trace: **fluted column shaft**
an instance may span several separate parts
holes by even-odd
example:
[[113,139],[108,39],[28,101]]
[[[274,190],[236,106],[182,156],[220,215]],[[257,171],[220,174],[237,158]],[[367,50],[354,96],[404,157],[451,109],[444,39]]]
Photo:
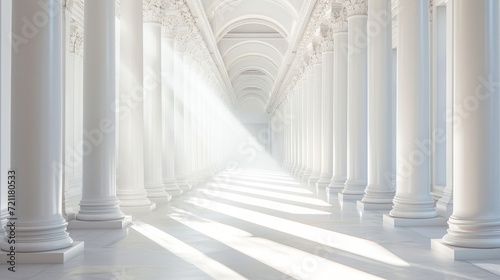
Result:
[[144,119],[145,123],[144,132],[144,169],[145,185],[149,198],[168,200],[171,196],[165,190],[163,182],[163,162],[162,158],[163,154],[162,135],[162,99],[161,70],[162,59],[161,52],[162,32],[160,23],[146,18],[144,25]]
[[185,109],[184,104],[185,100],[184,98],[185,92],[184,81],[187,79],[185,71],[184,53],[186,50],[186,43],[184,38],[177,38],[180,39],[176,42],[175,49],[174,67],[175,77],[175,94],[174,92],[175,99],[174,103],[175,117],[175,165],[176,179],[181,190],[189,190],[191,187],[186,180],[186,151],[185,153],[186,146],[184,141],[185,137],[185,125],[184,111]]
[[398,26],[397,81],[398,94],[397,101],[397,187],[393,210],[389,213],[392,217],[401,218],[432,218],[437,216],[433,199],[430,194],[430,155],[422,150],[422,143],[429,143],[431,138],[430,131],[430,80],[429,71],[430,67],[429,26],[429,5],[428,1],[401,0],[399,5]]
[[333,173],[333,105],[333,76],[334,58],[333,39],[329,29],[323,37],[322,48],[322,77],[321,104],[322,108],[321,112],[322,116],[321,140],[321,174],[317,184],[320,187],[326,187],[330,184]]
[[347,99],[348,77],[347,73],[348,65],[347,49],[348,39],[348,33],[344,30],[338,31],[333,34],[334,46],[335,52],[334,50],[333,89],[333,174],[330,185],[329,184],[330,191],[339,192],[343,190],[347,177]]
[[392,31],[391,0],[369,0],[368,5],[368,26],[373,27],[368,29],[368,183],[363,200],[364,203],[383,204],[392,204],[395,192],[393,177],[395,170],[393,157],[395,153],[395,141],[393,137],[395,118],[393,107],[395,97],[392,90]]
[[139,0],[122,0],[120,6],[120,37],[120,57],[120,94],[119,99],[120,109],[118,161],[117,178],[118,196],[121,201],[121,207],[123,211],[150,211],[155,207],[147,197],[144,178],[144,125],[143,54],[143,3]]
[[454,111],[463,113],[454,117],[454,133],[453,138],[454,156],[454,173],[453,177],[454,187],[454,206],[453,213],[449,220],[448,234],[443,237],[444,243],[454,246],[473,248],[500,248],[500,173],[497,169],[500,165],[500,130],[499,126],[500,112],[500,90],[499,86],[500,68],[500,11],[499,2],[495,0],[481,0],[475,1],[455,0],[453,13],[454,23]]
[[312,103],[311,111],[312,110],[311,122],[312,130],[311,136],[312,140],[311,146],[312,156],[312,168],[311,175],[309,178],[309,184],[315,186],[321,174],[322,146],[321,132],[322,126],[322,88],[322,58],[320,45],[319,45],[314,48],[316,48],[313,60],[312,91],[310,96]]
[[313,142],[314,125],[313,121],[314,117],[314,100],[313,96],[314,84],[313,68],[312,61],[309,61],[310,65],[308,66],[308,70],[306,76],[307,81],[306,88],[306,99],[307,113],[306,117],[305,128],[307,132],[305,136],[306,140],[305,146],[306,168],[302,177],[303,180],[307,181],[311,176],[313,170],[313,166],[314,140]]
[[349,48],[348,53],[348,105],[347,150],[347,179],[342,194],[344,199],[362,199],[367,183],[367,50],[366,41],[367,19],[366,11],[361,7],[349,7],[349,5],[366,5],[366,1],[361,1],[360,4],[350,4],[347,1],[348,11],[348,44]]
[[80,204],[80,212],[76,215],[77,220],[96,221],[112,220],[125,218],[119,207],[120,203],[116,195],[116,114],[113,109],[116,99],[115,81],[116,77],[115,48],[115,2],[111,0],[102,1],[88,1],[85,6],[84,21],[84,55],[83,92],[83,125],[84,133],[94,142],[91,151],[83,160],[82,197]]
[[[62,3],[56,0],[44,1],[47,8],[47,24],[39,27],[36,36],[30,37],[27,44],[13,45],[12,53],[11,138],[11,168],[16,173],[9,173],[9,181],[15,181],[15,242],[15,252],[37,252],[55,250],[70,247],[73,242],[66,231],[67,224],[62,215],[63,141],[63,91],[62,84],[63,36]],[[41,12],[40,2],[28,0],[12,1],[12,34],[26,34],[26,20]],[[10,245],[5,238],[1,244],[2,250],[9,250]]]
[[163,164],[162,179],[166,192],[174,196],[182,194],[175,177],[175,136],[174,132],[175,124],[174,99],[174,34],[168,31],[169,27],[165,27],[165,35],[162,39],[162,67],[164,75],[162,77],[162,125],[163,137],[162,135],[163,147],[162,152]]

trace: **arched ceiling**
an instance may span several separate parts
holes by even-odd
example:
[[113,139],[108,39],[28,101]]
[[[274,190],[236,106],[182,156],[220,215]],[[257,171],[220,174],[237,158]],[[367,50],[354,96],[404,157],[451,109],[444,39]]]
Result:
[[[224,65],[224,69],[231,84],[239,108],[250,107],[245,105],[248,101],[252,104],[251,108],[262,108],[264,113],[280,74],[286,67],[288,57],[294,50],[297,38],[303,30],[303,26],[307,21],[311,8],[317,0],[188,0],[193,5],[199,6],[201,11],[198,16],[204,17],[200,22],[209,25],[213,41]],[[255,106],[256,102],[262,106]],[[209,29],[205,25],[205,30]]]

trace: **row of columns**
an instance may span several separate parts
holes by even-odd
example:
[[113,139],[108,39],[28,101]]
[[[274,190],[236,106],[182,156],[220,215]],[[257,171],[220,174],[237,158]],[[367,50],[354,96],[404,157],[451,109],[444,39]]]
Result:
[[[421,150],[432,143],[431,124],[429,1],[399,0],[397,51],[397,69],[393,69],[391,0],[372,0],[368,1],[345,1],[341,7],[334,3],[332,12],[333,20],[329,25],[332,36],[320,36],[325,40],[321,60],[315,51],[316,43],[313,39],[311,57],[306,57],[302,77],[291,89],[292,120],[285,131],[285,167],[301,179],[319,187],[327,187],[343,201],[358,201],[358,208],[362,210],[387,209],[391,212],[384,216],[384,224],[395,226],[426,226],[445,225],[446,219],[438,216],[436,203],[431,195],[431,155]],[[500,74],[500,27],[498,20],[500,11],[498,2],[493,0],[468,1],[458,0],[453,2],[453,62],[454,84],[454,112],[470,108],[466,114],[454,115],[450,124],[454,129],[452,142],[453,152],[454,209],[449,221],[449,232],[443,239],[433,242],[433,249],[440,251],[450,250],[454,258],[474,257],[473,253],[457,253],[456,248],[500,248],[500,177],[498,170],[500,157],[498,120],[500,109],[498,99]],[[393,70],[397,70],[397,97],[393,88]]]
[[[84,19],[83,126],[88,141],[83,141],[83,168],[82,197],[76,219],[69,222],[74,228],[121,228],[131,221],[125,214],[137,214],[151,212],[155,207],[155,202],[166,202],[190,188],[187,177],[194,176],[204,181],[215,168],[220,143],[205,126],[214,127],[213,122],[221,121],[219,116],[207,108],[207,99],[215,99],[215,84],[207,82],[211,77],[194,70],[203,66],[199,60],[186,65],[186,43],[190,38],[175,32],[162,32],[162,27],[171,31],[176,26],[159,11],[143,10],[143,1],[122,0],[120,7],[120,58],[119,82],[116,81],[115,0],[101,0],[85,2]],[[76,246],[66,230],[68,223],[62,214],[63,166],[64,97],[62,64],[63,58],[63,6],[60,0],[47,0],[47,24],[40,27],[37,34],[12,52],[12,130],[11,163],[17,187],[15,191],[16,210],[12,213],[16,219],[16,252],[23,253],[83,249],[83,243]],[[31,19],[40,12],[40,5],[37,1],[17,0],[12,2],[12,31],[14,40],[23,34],[26,19]],[[11,250],[7,235],[1,242],[1,250]]]

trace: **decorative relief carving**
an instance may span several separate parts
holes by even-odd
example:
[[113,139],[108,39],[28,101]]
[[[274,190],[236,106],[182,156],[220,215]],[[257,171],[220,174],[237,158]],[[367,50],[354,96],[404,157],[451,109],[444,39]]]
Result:
[[432,24],[433,18],[433,14],[434,4],[434,0],[429,0],[429,19]]
[[83,37],[84,35],[83,30],[79,25],[74,22],[71,22],[70,29],[70,48],[69,46],[70,53],[73,53],[80,56],[83,56]]
[[349,17],[359,15],[367,15],[368,11],[368,9],[367,0],[345,0],[345,5],[347,9],[347,16]]

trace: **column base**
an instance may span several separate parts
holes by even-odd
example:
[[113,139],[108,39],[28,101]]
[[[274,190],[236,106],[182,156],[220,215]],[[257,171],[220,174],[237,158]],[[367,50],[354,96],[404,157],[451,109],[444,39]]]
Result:
[[339,201],[343,202],[352,201],[350,202],[360,200],[364,197],[363,196],[362,194],[349,194],[339,193],[338,196]]
[[158,197],[150,198],[151,202],[158,204],[161,203],[167,203],[171,201],[172,200],[172,196],[171,195],[167,193],[167,196],[162,197]]
[[[16,264],[62,264],[75,257],[83,253],[84,249],[84,242],[80,241],[74,241],[72,245],[66,248],[57,250],[41,252],[25,253],[15,253],[15,260]],[[5,265],[10,258],[10,256],[7,256],[8,252],[2,251],[0,253],[0,262]]]
[[308,184],[308,185],[312,186],[316,186],[317,182],[319,181],[319,177],[314,176],[316,175],[311,175],[311,177],[307,180]]
[[458,261],[477,260],[500,259],[500,248],[490,249],[484,249],[468,248],[451,246],[443,243],[442,239],[431,239],[431,246],[432,250],[449,258]]
[[361,211],[372,210],[391,210],[393,206],[393,204],[391,203],[368,203],[361,201],[357,201],[357,209]]
[[128,215],[135,215],[146,214],[151,213],[155,208],[156,210],[156,203],[151,203],[150,205],[136,206],[122,206],[120,207],[123,212],[124,213]]
[[90,221],[74,220],[70,221],[68,225],[68,229],[122,229],[127,226],[131,224],[132,220],[132,216],[125,216],[125,218],[117,220],[99,221]]
[[441,217],[429,218],[421,218],[423,219],[417,218],[412,219],[410,218],[402,218],[394,217],[387,215],[383,215],[383,220],[384,226],[395,227],[428,227],[443,226],[443,227],[447,226],[447,220]]
[[172,181],[164,183],[164,188],[167,193],[173,197],[177,197],[181,195],[182,195],[183,192],[179,187],[175,181]]

